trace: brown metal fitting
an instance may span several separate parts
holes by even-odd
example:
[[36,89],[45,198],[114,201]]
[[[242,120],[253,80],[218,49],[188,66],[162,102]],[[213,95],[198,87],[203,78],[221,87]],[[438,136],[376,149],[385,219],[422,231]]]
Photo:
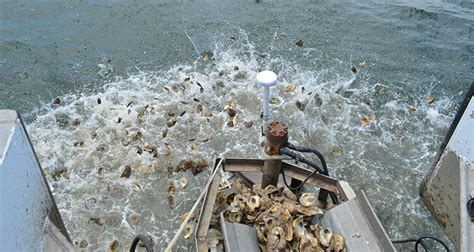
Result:
[[267,155],[280,155],[280,149],[285,145],[288,140],[288,128],[286,125],[281,122],[275,121],[277,122],[272,122],[268,125],[266,129],[265,134],[267,141],[265,141],[264,150]]

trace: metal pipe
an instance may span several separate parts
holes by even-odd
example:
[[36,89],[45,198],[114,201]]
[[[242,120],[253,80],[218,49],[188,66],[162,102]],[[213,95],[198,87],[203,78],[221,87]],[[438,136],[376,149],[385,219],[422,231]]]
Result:
[[257,83],[263,87],[263,93],[264,97],[263,104],[263,116],[264,124],[268,122],[269,118],[269,113],[270,91],[270,86],[274,86],[276,84],[277,80],[277,76],[274,72],[270,71],[263,71],[257,74]]
[[277,186],[279,177],[280,170],[282,163],[282,161],[278,159],[274,159],[276,160],[265,160],[264,163],[262,170],[262,175],[261,188],[265,188],[269,185],[272,185]]
[[265,154],[269,156],[273,156],[277,155],[276,159],[268,159],[264,161],[264,165],[262,168],[263,177],[262,175],[261,187],[265,188],[269,185],[277,186],[281,167],[282,163],[281,157],[277,156],[281,154],[280,151],[281,147],[285,145],[288,140],[288,129],[284,123],[280,122],[271,122],[267,127],[265,133],[265,139],[264,150]]
[[263,91],[264,96],[263,107],[263,118],[264,122],[268,122],[269,118],[269,106],[270,94],[270,90],[269,86],[264,86]]

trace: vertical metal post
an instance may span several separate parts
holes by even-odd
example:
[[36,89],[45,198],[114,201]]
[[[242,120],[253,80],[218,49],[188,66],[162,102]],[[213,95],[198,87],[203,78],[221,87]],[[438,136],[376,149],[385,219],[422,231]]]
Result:
[[[265,137],[266,139],[264,147],[265,154],[270,156],[274,155],[280,155],[280,149],[288,140],[288,128],[283,123],[279,122],[271,122],[267,127],[265,133]],[[261,187],[265,188],[269,185],[277,186],[282,162],[281,158],[276,157],[275,159],[269,159],[265,160],[262,169],[263,177],[262,175]]]
[[264,163],[262,170],[263,174],[262,176],[261,187],[265,189],[268,185],[272,185],[277,186],[278,182],[280,169],[282,164],[282,161],[278,159],[274,159],[276,160],[265,160]]
[[263,118],[264,124],[267,123],[270,117],[269,114],[270,90],[270,87],[275,85],[277,81],[277,76],[274,72],[270,71],[261,71],[257,76],[257,83],[263,87],[264,100],[263,101]]

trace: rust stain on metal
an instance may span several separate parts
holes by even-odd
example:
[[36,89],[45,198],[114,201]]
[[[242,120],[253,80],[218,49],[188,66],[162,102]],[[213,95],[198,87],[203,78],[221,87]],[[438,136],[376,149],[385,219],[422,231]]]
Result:
[[264,147],[265,153],[269,155],[279,155],[281,147],[288,141],[288,127],[284,124],[281,122],[276,121],[269,124],[266,129],[266,133],[265,135],[267,139],[267,140]]

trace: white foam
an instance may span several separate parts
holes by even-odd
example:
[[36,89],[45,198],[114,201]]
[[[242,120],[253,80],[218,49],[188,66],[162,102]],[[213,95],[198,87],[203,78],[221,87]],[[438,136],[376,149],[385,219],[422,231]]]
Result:
[[[392,216],[396,222],[408,217],[423,218],[427,215],[419,203],[409,203],[418,196],[416,184],[421,178],[408,176],[415,171],[422,171],[428,167],[441,134],[448,122],[439,118],[450,118],[449,104],[419,105],[415,114],[406,111],[413,105],[406,102],[406,97],[399,97],[399,92],[388,85],[384,95],[378,93],[375,86],[362,79],[355,87],[355,77],[347,67],[347,72],[341,71],[340,65],[318,70],[306,69],[293,62],[269,56],[263,61],[254,55],[255,49],[244,32],[240,33],[241,46],[226,48],[218,44],[214,53],[215,61],[211,63],[200,61],[196,64],[178,65],[156,72],[142,71],[106,84],[101,91],[93,94],[80,93],[61,97],[63,102],[60,106],[45,104],[36,120],[27,126],[44,169],[49,172],[48,178],[72,241],[88,240],[92,249],[104,249],[107,240],[118,239],[125,249],[136,234],[150,232],[161,248],[165,245],[179,225],[179,217],[190,208],[201,189],[208,172],[193,178],[190,172],[174,174],[171,178],[176,181],[182,176],[187,176],[190,185],[184,190],[177,189],[175,209],[169,210],[166,191],[168,184],[166,170],[168,166],[174,166],[185,157],[207,159],[210,165],[218,155],[256,157],[260,120],[261,92],[254,80],[259,68],[285,65],[284,69],[277,71],[279,81],[271,93],[280,101],[271,107],[272,116],[287,123],[290,128],[290,139],[296,143],[321,149],[328,162],[331,174],[349,181],[357,189],[364,189],[381,216]],[[130,225],[122,220],[119,228],[105,222],[112,211],[140,213],[142,218],[139,226]],[[159,155],[156,159],[149,153],[137,154],[137,147],[143,147],[146,142],[160,147],[170,146],[171,156]],[[236,110],[241,118],[235,128],[227,125],[228,115],[222,110],[232,98],[237,100]],[[390,234],[404,233],[405,224],[393,225],[392,219],[381,217]],[[71,179],[52,180],[51,174],[58,169],[68,169]],[[143,141],[135,141],[126,146],[121,143],[126,136],[141,131]],[[129,179],[120,178],[123,167],[128,164],[132,165],[133,173]],[[177,114],[175,127],[167,128],[166,122],[170,111]],[[204,112],[212,112],[213,116],[208,118],[194,111],[200,103]],[[87,221],[92,217],[100,217],[105,223],[102,227]],[[360,122],[362,116],[375,115],[375,119],[364,125]],[[94,207],[86,208],[84,202],[93,197],[97,202]],[[288,83],[294,83],[298,89],[289,93],[284,90]],[[254,120],[253,128],[244,127],[243,120]],[[303,112],[295,105],[297,100],[307,105]],[[150,170],[138,171],[140,165],[150,165]],[[77,117],[81,123],[75,127],[70,123]],[[199,151],[193,154],[190,145],[195,144]],[[404,213],[394,211],[403,204]],[[190,246],[192,241],[183,241],[182,246]],[[162,132],[168,130],[166,138],[162,138]],[[97,175],[101,167],[104,175]],[[97,138],[90,138],[93,131]],[[133,191],[138,184],[140,191]],[[372,105],[364,104],[371,99]],[[222,69],[225,75],[218,75]],[[183,116],[178,115],[187,110]]]

